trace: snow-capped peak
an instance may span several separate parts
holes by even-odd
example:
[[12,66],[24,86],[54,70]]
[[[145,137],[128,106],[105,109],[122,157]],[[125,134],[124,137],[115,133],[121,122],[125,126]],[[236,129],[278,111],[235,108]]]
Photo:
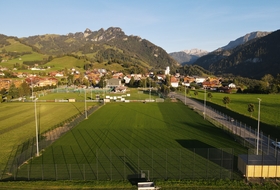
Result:
[[198,57],[205,55],[209,53],[205,50],[203,50],[195,48],[196,49],[186,50],[182,51],[186,53],[186,54],[200,56]]

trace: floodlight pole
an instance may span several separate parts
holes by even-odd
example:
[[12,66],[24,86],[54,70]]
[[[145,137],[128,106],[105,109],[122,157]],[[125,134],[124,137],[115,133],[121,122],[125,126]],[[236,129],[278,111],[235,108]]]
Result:
[[257,138],[257,154],[258,156],[259,146],[259,135],[260,121],[260,105],[261,99],[259,98],[257,98],[259,101],[258,115],[258,125]]
[[150,103],[151,101],[151,79],[150,81]]
[[85,91],[85,119],[88,119],[87,115],[87,111],[86,98],[86,88]]
[[39,156],[39,147],[38,140],[39,142],[38,135],[38,127],[37,116],[37,112],[36,105],[37,97],[34,101],[34,105],[35,119],[36,133],[36,156]]
[[104,77],[103,84],[103,98],[104,106],[106,104],[105,101],[105,92],[104,85],[105,79]]
[[33,91],[34,93],[33,86],[33,78],[29,79],[31,80],[31,86],[32,92],[31,97],[32,101],[34,97],[33,96]]
[[186,104],[186,83],[185,85],[185,106]]
[[206,87],[203,89],[205,89],[204,96],[204,113],[203,111],[204,116],[204,120],[205,120],[206,112]]

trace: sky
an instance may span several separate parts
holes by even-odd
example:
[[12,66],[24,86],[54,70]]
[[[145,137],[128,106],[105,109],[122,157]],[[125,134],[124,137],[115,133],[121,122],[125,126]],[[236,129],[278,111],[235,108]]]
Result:
[[230,42],[248,33],[259,31],[267,31],[271,32],[280,29],[280,0],[234,0],[230,1],[226,0],[0,0],[0,33],[9,36],[25,37],[37,35],[54,34],[67,35],[68,33],[83,32],[88,28],[94,32],[102,28],[106,29],[110,27],[120,27],[126,35],[134,35],[148,40],[154,44],[161,47],[168,53],[193,49],[195,48],[205,50],[209,52],[226,45]]

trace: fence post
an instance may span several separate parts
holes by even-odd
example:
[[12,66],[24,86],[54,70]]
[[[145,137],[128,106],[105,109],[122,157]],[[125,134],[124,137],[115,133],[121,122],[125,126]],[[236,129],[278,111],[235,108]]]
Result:
[[96,148],[96,167],[97,175],[96,173],[97,178],[97,182],[99,180],[98,177],[98,152]]
[[44,171],[43,164],[41,164],[41,168],[42,172],[41,170],[42,174],[42,180],[44,180]]
[[71,163],[70,165],[69,163],[69,180],[73,179],[72,178]]
[[138,161],[137,166],[138,168],[137,169],[139,176],[140,174],[139,179],[141,176],[139,168],[139,147],[137,150],[138,152],[137,153],[138,155],[137,160],[138,158],[137,163]]
[[154,162],[153,155],[153,148],[152,151],[152,161],[151,159],[152,163],[152,179],[155,177],[153,176],[154,174],[153,170],[154,172],[153,165],[153,160]]
[[[261,130],[261,151],[263,152],[263,147],[262,149],[263,145],[263,132]],[[262,153],[262,154],[263,154],[264,153]]]
[[241,130],[242,126],[242,122],[240,120],[240,135],[242,138],[242,131]]
[[269,156],[269,152],[270,142],[269,144],[270,140],[270,135],[268,135],[268,139],[267,144],[268,144],[267,149],[267,153]]
[[208,179],[208,175],[209,163],[209,148],[207,148],[207,162],[206,175],[207,180]]
[[85,164],[83,164],[83,174],[84,182],[86,180],[85,171]]
[[220,173],[220,177],[222,180],[222,173],[223,169],[222,171],[223,163],[223,149],[219,150],[221,151],[221,160]]
[[[279,155],[277,155],[278,153],[276,145],[274,148],[274,153],[275,151],[274,155],[275,153],[275,157]],[[275,142],[277,142],[277,137],[276,140]]]
[[111,182],[112,180],[112,153],[110,148],[110,168],[111,172],[110,170],[111,176]]
[[181,147],[180,149],[180,160],[179,158],[180,166],[180,173],[179,178],[181,181]]
[[58,179],[57,174],[57,164],[55,164],[55,175],[56,181]]
[[195,160],[195,149],[194,147],[193,154],[193,169],[192,173],[193,175],[193,179],[194,179],[195,165],[196,165]]
[[166,150],[166,180],[167,178],[167,148]]
[[30,176],[29,169],[30,169],[28,164],[27,166],[28,178],[28,182],[30,180]]
[[124,175],[123,180],[125,180],[125,148],[124,150],[124,162],[123,160],[124,168]]

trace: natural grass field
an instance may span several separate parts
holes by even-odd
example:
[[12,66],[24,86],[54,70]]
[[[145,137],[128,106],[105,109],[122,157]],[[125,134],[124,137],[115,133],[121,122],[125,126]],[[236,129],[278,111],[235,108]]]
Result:
[[[13,147],[19,145],[28,139],[35,137],[35,109],[34,103],[29,103],[15,102],[13,103],[4,103],[0,104],[0,119],[1,123],[0,128],[0,142],[1,146],[0,153],[0,171],[2,171],[5,166],[11,151],[12,151]],[[72,103],[41,103],[37,102],[38,126],[41,133],[49,129],[75,115],[84,111],[84,103],[80,102]],[[97,103],[89,103],[86,105],[91,106]]]
[[65,99],[73,98],[80,101],[85,99],[86,96],[86,100],[95,100],[97,95],[99,95],[101,99],[102,98],[106,96],[115,97],[122,97],[126,99],[127,100],[145,100],[150,98],[150,96],[152,100],[154,100],[159,97],[157,93],[156,94],[156,89],[151,90],[151,97],[149,90],[144,91],[140,89],[134,88],[128,88],[126,92],[124,93],[107,93],[108,89],[103,91],[103,89],[102,88],[98,89],[92,88],[86,89],[86,94],[84,93],[84,89],[78,89],[74,92],[73,93],[73,89],[69,89],[67,93],[65,93],[66,89],[59,88],[58,90],[54,89],[52,93],[38,93],[39,99],[40,100],[49,100],[62,99],[67,100]]
[[[32,61],[37,60],[42,61],[45,56],[36,52],[33,52],[32,48],[21,43],[13,39],[8,39],[8,41],[12,44],[4,47],[4,48],[0,48],[0,51],[2,51],[2,49],[4,49],[8,52],[31,52],[31,54],[27,54],[20,57],[21,59],[18,58],[9,60],[6,62],[1,63],[2,66],[7,67],[12,69],[13,68],[15,63],[23,63],[23,61]],[[23,72],[31,72],[30,70],[26,70]]]
[[[253,111],[252,118],[256,120],[257,120],[258,116],[258,110],[259,102],[257,98],[261,98],[261,108],[260,106],[261,114],[260,116],[261,122],[266,123],[273,126],[280,127],[280,108],[279,110],[280,104],[280,94],[243,94],[235,93],[231,94],[209,91],[206,93],[210,92],[213,96],[210,101],[206,94],[206,96],[207,102],[216,104],[225,107],[225,105],[222,101],[225,96],[227,96],[230,98],[231,102],[227,105],[227,109],[228,109],[241,114],[245,116],[250,117],[250,113],[247,111],[248,105],[250,103],[254,104],[255,108],[254,113]],[[198,96],[194,96],[194,91],[192,91],[186,96],[198,99],[203,101],[204,99],[204,91],[198,91]],[[185,92],[181,92],[182,95]]]
[[[70,172],[71,179],[81,179],[84,171],[89,179],[120,179],[120,176],[126,179],[126,175],[138,173],[140,169],[151,170],[151,177],[164,178],[167,164],[169,168],[168,177],[178,177],[180,169],[178,163],[182,153],[183,157],[185,176],[205,177],[206,168],[213,171],[213,176],[224,169],[217,164],[208,161],[205,157],[205,152],[207,158],[207,150],[200,152],[202,148],[219,148],[224,150],[224,156],[232,153],[236,156],[242,153],[246,153],[246,149],[237,143],[228,135],[221,130],[202,118],[201,116],[186,106],[179,102],[166,102],[164,103],[111,103],[104,106],[66,134],[44,151],[40,157],[34,158],[28,164],[21,167],[17,174],[19,178],[27,178],[27,171],[33,171],[29,177],[36,179],[41,177],[41,168],[44,167],[44,178],[51,179],[55,179],[55,168],[57,168],[59,179],[64,179],[68,177]],[[232,152],[227,152],[229,147],[235,150]],[[195,160],[192,159],[195,154]]]
[[[0,171],[2,172],[5,166],[11,151],[15,147],[19,145],[25,141],[35,136],[35,120],[34,103],[26,102],[15,102],[11,103],[4,103],[0,104],[0,119],[1,123],[0,128],[0,144],[2,145],[0,151]],[[66,103],[45,102],[47,103],[40,102],[40,100],[46,100],[65,99],[74,98],[77,100],[84,101],[84,93],[74,92],[76,93],[45,93],[38,98],[37,107],[38,120],[38,124],[40,132],[43,132],[66,120],[71,117],[84,111],[85,102]],[[134,99],[144,99],[149,98],[149,94],[144,93],[139,95],[137,89],[129,89],[128,93],[132,93],[131,94],[130,98]],[[91,93],[87,92],[86,96],[88,101],[91,97]],[[87,102],[87,106],[92,106],[96,104],[92,102]],[[92,93],[93,100],[97,94]],[[124,95],[122,94],[113,94],[116,95]],[[152,96],[153,99],[157,96]]]
[[84,60],[77,59],[73,57],[69,56],[64,56],[62,57],[53,59],[53,60],[44,65],[45,66],[49,66],[52,68],[47,70],[49,71],[47,72],[54,71],[62,70],[62,72],[65,68],[65,63],[67,63],[67,69],[71,69],[72,67],[79,70],[78,68],[80,68],[80,70],[83,70],[83,67],[85,63]]

